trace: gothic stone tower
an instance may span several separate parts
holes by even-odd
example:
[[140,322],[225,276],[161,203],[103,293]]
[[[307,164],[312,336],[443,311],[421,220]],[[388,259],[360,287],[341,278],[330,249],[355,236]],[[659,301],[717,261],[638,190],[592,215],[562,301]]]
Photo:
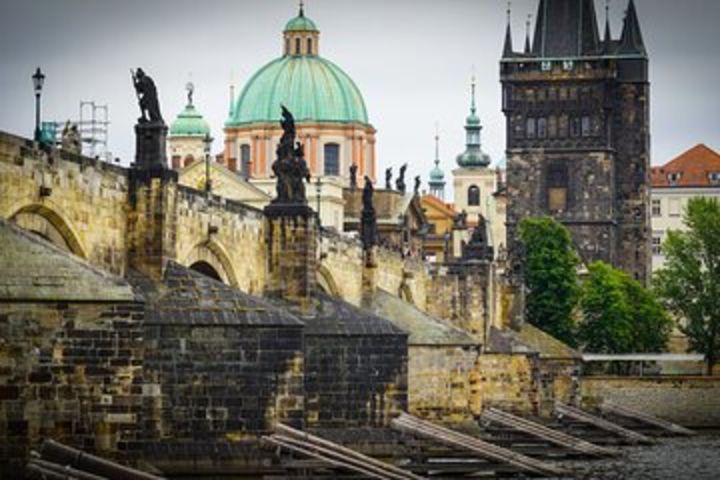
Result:
[[650,265],[649,190],[648,178],[650,161],[648,61],[633,0],[629,2],[620,40],[613,40],[606,22],[604,39],[600,40],[593,0],[540,0],[532,46],[527,38],[524,53],[513,52],[509,22],[500,66],[503,104],[507,130],[508,244],[511,259],[519,259],[517,224],[523,217],[549,215],[560,221],[570,229],[578,252],[584,262],[603,260],[624,270],[643,282],[647,280]]

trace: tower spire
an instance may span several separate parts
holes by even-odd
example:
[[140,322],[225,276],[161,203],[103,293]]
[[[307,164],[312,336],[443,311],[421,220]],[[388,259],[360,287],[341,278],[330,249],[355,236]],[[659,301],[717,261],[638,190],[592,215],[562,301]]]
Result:
[[439,155],[439,131],[438,124],[436,121],[435,128],[435,158],[434,162],[437,168],[438,167],[439,167],[440,160]]
[[474,72],[471,79],[471,115],[475,115],[476,113],[476,101],[475,96],[476,84],[476,80]]
[[612,39],[611,36],[610,22],[609,15],[609,10],[610,0],[606,0],[605,5],[605,23],[604,40],[603,39],[604,46],[605,53],[609,53]]
[[637,12],[634,4],[634,0],[629,0],[627,11],[624,21],[623,30],[621,35],[619,52],[626,54],[639,54],[646,55],[646,51],[643,40],[637,15]]
[[530,39],[530,27],[532,18],[532,14],[528,14],[526,22],[526,33],[525,42],[524,53],[526,54],[530,54],[531,52]]
[[512,2],[508,1],[507,8],[507,22],[505,38],[503,49],[503,58],[508,58],[513,56],[512,36],[511,29],[511,3]]
[[300,17],[304,17],[304,2],[305,1],[301,0],[299,2],[299,15]]

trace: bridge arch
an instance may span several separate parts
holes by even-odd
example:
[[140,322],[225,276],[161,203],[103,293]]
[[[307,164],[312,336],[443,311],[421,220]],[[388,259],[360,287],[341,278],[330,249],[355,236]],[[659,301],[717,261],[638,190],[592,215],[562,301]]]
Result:
[[209,241],[204,241],[194,246],[183,258],[180,263],[194,270],[216,279],[224,283],[237,288],[239,285],[231,260],[225,248],[217,242],[211,240]]
[[8,218],[11,222],[24,229],[40,236],[59,247],[82,258],[87,258],[86,250],[82,244],[76,230],[66,216],[61,213],[59,209],[51,205],[34,203],[14,208]]
[[335,297],[342,298],[342,294],[335,281],[329,269],[325,265],[320,265],[317,269],[316,281],[319,287],[326,293],[331,296]]

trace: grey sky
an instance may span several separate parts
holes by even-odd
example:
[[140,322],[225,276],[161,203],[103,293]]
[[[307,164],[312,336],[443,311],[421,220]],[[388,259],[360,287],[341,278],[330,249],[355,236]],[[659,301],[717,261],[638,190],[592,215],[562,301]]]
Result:
[[[287,20],[297,13],[296,0],[219,0],[199,2],[195,0],[3,0],[0,21],[0,129],[30,137],[33,129],[33,97],[30,76],[38,64],[47,75],[43,98],[43,118],[61,120],[77,117],[80,99],[109,104],[111,117],[110,148],[126,165],[132,159],[134,144],[132,127],[138,114],[128,69],[141,66],[158,84],[164,118],[169,124],[185,104],[184,86],[191,74],[196,87],[195,104],[212,125],[216,151],[222,148],[222,126],[228,111],[228,87],[232,76],[238,93],[251,74],[281,53],[281,32]],[[469,107],[469,82],[474,66],[478,84],[478,105],[483,124],[483,146],[496,162],[504,153],[504,120],[500,110],[499,59],[504,34],[506,2],[501,0],[306,0],[306,13],[321,29],[320,53],[342,67],[356,82],[364,96],[371,122],[378,130],[377,148],[379,168],[409,162],[409,173],[426,175],[432,166],[435,121],[440,125],[442,166],[448,172],[455,166],[454,157],[464,149],[463,123]],[[636,0],[651,67],[652,163],[661,164],[700,141],[716,149],[720,147],[720,97],[718,93],[720,30],[720,3],[716,0]],[[523,45],[526,15],[535,12],[537,0],[513,0],[512,15],[515,48]],[[618,37],[627,0],[611,0],[612,35]],[[596,0],[601,29],[604,18],[604,0]]]

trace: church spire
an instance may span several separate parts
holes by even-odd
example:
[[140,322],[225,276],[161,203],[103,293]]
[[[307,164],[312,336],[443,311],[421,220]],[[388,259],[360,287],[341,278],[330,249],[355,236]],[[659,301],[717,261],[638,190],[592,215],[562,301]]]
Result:
[[629,0],[620,41],[619,53],[624,54],[639,54],[646,55],[646,51],[643,40],[635,6],[633,0]]
[[445,187],[444,173],[440,167],[439,144],[439,134],[438,125],[436,122],[435,127],[435,154],[434,167],[430,173],[430,178],[428,183],[430,191],[430,194],[444,200],[444,185]]
[[466,133],[466,151],[456,157],[457,162],[460,167],[486,167],[490,162],[490,157],[481,151],[481,132],[482,128],[480,119],[477,113],[475,94],[476,86],[475,76],[473,74],[471,85],[471,99],[470,114],[466,119],[465,129]]
[[509,58],[513,56],[512,34],[511,31],[511,2],[508,2],[507,11],[507,22],[505,38],[503,49],[503,58]]
[[305,1],[301,0],[299,2],[299,12],[298,16],[300,17],[304,17],[304,2]]

